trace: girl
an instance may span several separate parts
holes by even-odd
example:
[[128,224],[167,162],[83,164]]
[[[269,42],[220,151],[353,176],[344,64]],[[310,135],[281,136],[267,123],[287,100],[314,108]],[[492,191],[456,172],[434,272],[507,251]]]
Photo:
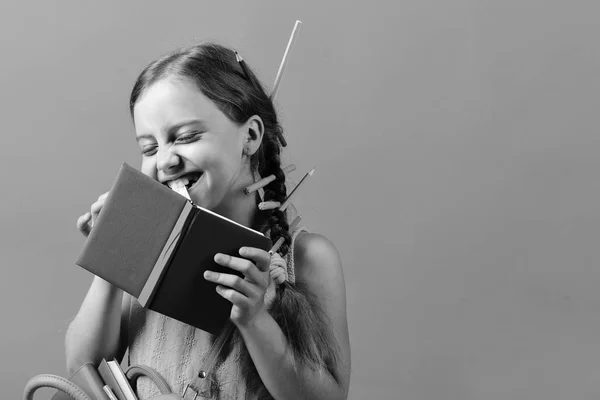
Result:
[[[96,276],[77,315],[69,327],[66,337],[67,367],[70,373],[86,362],[98,363],[104,358],[121,360],[129,348],[128,363],[150,366],[161,374],[173,390],[187,398],[250,399],[347,399],[350,369],[350,351],[346,313],[344,280],[339,256],[334,246],[324,237],[301,228],[289,231],[289,215],[277,209],[259,210],[257,204],[262,201],[283,202],[286,197],[285,176],[280,166],[281,130],[272,102],[250,68],[244,68],[237,62],[235,52],[215,44],[203,44],[169,54],[150,64],[137,79],[131,95],[130,110],[142,156],[141,172],[164,184],[185,183],[194,203],[268,235],[274,243],[283,236],[284,243],[274,255],[257,248],[242,247],[237,254],[215,254],[215,262],[244,274],[243,279],[233,274],[206,273],[204,278],[217,284],[217,292],[233,304],[230,317],[233,335],[216,338],[205,332],[141,307],[136,299]],[[106,198],[105,192],[78,221],[78,229],[87,236]],[[137,394],[143,400],[159,394],[152,382],[141,376],[136,383]],[[277,178],[264,187],[264,199],[256,192],[247,195],[243,188],[270,174]],[[208,385],[198,385],[198,375],[206,377]],[[213,364],[208,360],[216,353]]]

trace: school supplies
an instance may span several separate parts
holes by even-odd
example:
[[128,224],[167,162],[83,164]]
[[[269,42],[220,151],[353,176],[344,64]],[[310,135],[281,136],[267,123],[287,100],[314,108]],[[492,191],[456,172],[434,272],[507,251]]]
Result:
[[[83,365],[67,379],[53,375],[39,375],[33,378],[27,383],[25,392],[32,394],[39,387],[53,387],[59,390],[50,400],[58,400],[89,399],[94,400],[139,400],[134,389],[137,378],[144,376],[152,380],[162,394],[172,394],[171,390],[165,379],[150,367],[138,365],[132,365],[124,372],[116,359],[109,360],[103,359],[97,366],[90,362]],[[68,394],[70,390],[72,394]]]
[[221,266],[214,261],[215,253],[222,253],[239,257],[239,249],[244,246],[257,247],[268,251],[271,246],[271,240],[261,233],[194,204],[177,193],[124,163],[119,170],[117,177],[93,228],[76,263],[80,266],[132,295],[145,307],[213,334],[218,334],[229,318],[232,304],[216,292],[216,284],[204,279],[203,273],[207,270],[244,276],[237,271]]
[[[245,194],[249,194],[255,191],[263,188],[276,179],[276,175],[272,174],[262,179],[258,176],[259,179],[254,183],[245,188],[244,191]],[[281,169],[286,175],[294,171],[296,168],[295,164],[291,164]]]
[[297,192],[297,190],[306,179],[308,176],[312,176],[314,172],[315,168],[314,166],[310,171],[306,173],[300,181],[295,187],[290,194],[289,194],[284,202],[279,208],[281,211],[285,211],[286,209],[290,204],[293,197]]
[[285,50],[284,55],[280,64],[273,87],[270,97],[273,101],[276,97],[278,90],[283,74],[285,68],[287,64],[287,58],[291,49],[296,38],[299,33],[302,22],[298,20],[295,23],[293,30]]
[[[86,393],[88,396],[94,400],[110,400],[109,396],[105,393],[103,387],[106,384],[101,377],[93,363],[86,363],[73,373],[69,379],[73,383]],[[62,391],[59,391],[53,396],[51,400],[72,400],[72,397]]]
[[98,372],[106,385],[107,385],[118,400],[138,400],[125,374],[118,363],[115,359],[108,361],[104,358],[98,367]]

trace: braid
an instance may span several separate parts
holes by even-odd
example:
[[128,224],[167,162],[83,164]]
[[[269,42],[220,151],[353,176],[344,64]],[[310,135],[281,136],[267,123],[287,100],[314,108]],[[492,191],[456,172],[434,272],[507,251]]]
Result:
[[[280,148],[276,133],[270,133],[269,137],[266,134],[262,144],[263,150],[262,154],[263,162],[259,164],[259,175],[264,176],[274,175],[275,179],[264,188],[264,201],[275,201],[283,203],[287,196],[287,192],[285,184],[285,174],[281,168],[280,157]],[[262,232],[269,235],[273,243],[283,237],[284,241],[278,252],[284,257],[288,252],[291,242],[291,238],[289,230],[289,225],[285,213],[277,208],[264,211],[271,213],[263,227]]]

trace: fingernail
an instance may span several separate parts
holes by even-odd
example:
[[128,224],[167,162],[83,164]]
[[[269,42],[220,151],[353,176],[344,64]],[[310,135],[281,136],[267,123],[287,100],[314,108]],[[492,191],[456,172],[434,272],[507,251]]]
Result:
[[209,271],[205,271],[204,273],[204,277],[205,279],[209,279],[213,277],[213,273]]
[[239,253],[241,255],[246,255],[247,253],[247,249],[245,247],[241,247],[243,248],[240,248]]

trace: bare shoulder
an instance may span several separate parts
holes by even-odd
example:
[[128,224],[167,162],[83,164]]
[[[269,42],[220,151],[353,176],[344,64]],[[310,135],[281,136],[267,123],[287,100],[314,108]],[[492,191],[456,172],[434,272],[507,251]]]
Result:
[[324,290],[331,289],[332,286],[341,289],[345,286],[340,256],[338,250],[330,240],[324,236],[316,233],[305,232],[299,234],[294,244],[294,259],[296,279],[300,282],[305,283],[318,295]]
[[296,239],[294,245],[294,258],[296,281],[305,284],[310,292],[315,295],[331,323],[339,343],[340,353],[340,358],[335,370],[334,377],[347,393],[350,376],[351,355],[346,308],[346,291],[340,256],[337,249],[329,239],[322,235],[314,233],[300,233]]

